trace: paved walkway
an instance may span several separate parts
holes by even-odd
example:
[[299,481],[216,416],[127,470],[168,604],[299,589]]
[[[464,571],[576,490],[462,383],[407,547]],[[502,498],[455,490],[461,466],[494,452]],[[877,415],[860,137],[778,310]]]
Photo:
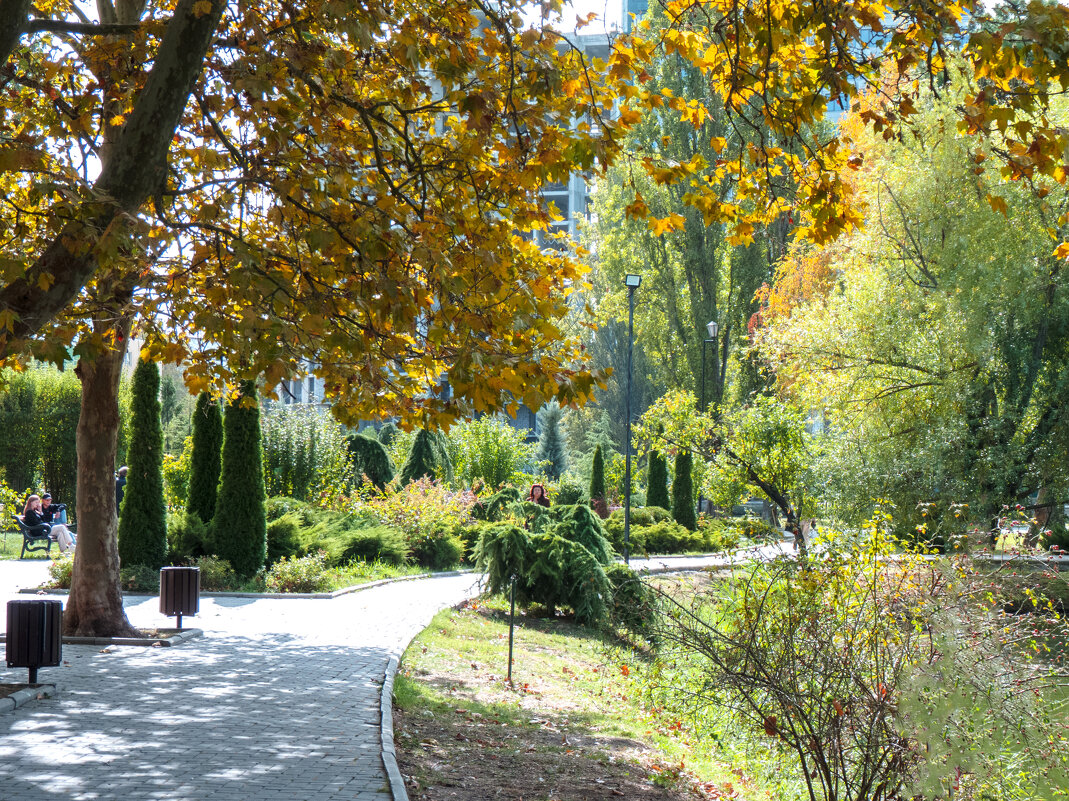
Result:
[[[390,797],[381,759],[379,693],[387,660],[424,627],[436,611],[471,595],[475,577],[468,575],[393,584],[332,600],[202,598],[200,615],[186,622],[205,630],[205,637],[174,648],[64,646],[62,667],[41,669],[40,680],[59,685],[56,698],[37,701],[0,717],[0,800],[99,799],[190,801],[382,801]],[[143,627],[166,626],[156,598],[130,597],[126,605],[130,622]],[[15,569],[0,561],[0,600],[13,599],[16,585],[34,586],[20,576],[40,569],[37,565]],[[3,668],[2,682],[25,682],[26,671]]]
[[[167,648],[64,646],[62,667],[41,669],[40,680],[58,685],[58,694],[0,716],[0,801],[119,799],[126,801],[383,801],[390,797],[381,758],[379,701],[382,678],[391,653],[397,655],[438,610],[474,595],[475,575],[396,583],[331,600],[202,598],[200,615],[185,622],[204,630],[206,636],[187,645]],[[0,602],[17,597],[18,588],[37,586],[47,578],[47,560],[0,561]],[[632,561],[633,568],[660,571],[727,565],[734,560],[722,557],[664,557]],[[128,597],[127,615],[136,627],[170,626],[172,621],[159,615],[156,597]],[[24,682],[25,669],[0,669],[0,682]],[[775,544],[757,550],[770,557],[789,549]]]

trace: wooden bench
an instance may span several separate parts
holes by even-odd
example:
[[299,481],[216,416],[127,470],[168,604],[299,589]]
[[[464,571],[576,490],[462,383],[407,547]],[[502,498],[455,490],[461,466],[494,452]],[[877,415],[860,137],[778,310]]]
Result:
[[27,552],[39,551],[44,550],[46,555],[50,557],[50,549],[54,541],[50,533],[50,526],[46,523],[42,523],[36,526],[27,526],[19,515],[12,515],[23,536],[23,544],[19,559],[23,559]]

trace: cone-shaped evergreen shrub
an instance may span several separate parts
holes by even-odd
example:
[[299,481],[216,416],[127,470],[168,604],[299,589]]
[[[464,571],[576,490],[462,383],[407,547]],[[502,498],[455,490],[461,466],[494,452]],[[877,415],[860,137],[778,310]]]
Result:
[[151,570],[157,570],[167,562],[166,513],[162,467],[163,461],[163,438],[160,404],[158,398],[160,381],[158,366],[152,361],[140,360],[135,370],[132,383],[131,415],[131,436],[127,462],[129,468],[118,530],[119,557],[123,567],[145,566]]
[[605,535],[600,519],[586,505],[575,505],[567,509],[562,515],[559,521],[547,531],[582,545],[603,565],[607,565],[611,561],[612,549]]
[[553,402],[545,407],[539,414],[541,425],[541,433],[539,443],[539,449],[536,457],[539,462],[548,462],[546,472],[549,477],[556,480],[567,470],[568,463],[564,440],[560,427],[562,415],[562,411],[559,403]]
[[675,464],[675,472],[672,489],[672,515],[676,522],[691,531],[695,531],[697,527],[695,504],[693,494],[692,457],[689,452],[680,450],[676,457]]
[[667,511],[671,511],[671,502],[668,490],[668,480],[667,461],[665,457],[657,451],[651,451],[649,458],[646,507],[660,507]]
[[221,476],[211,531],[211,538],[215,554],[230,563],[239,576],[250,577],[264,566],[267,550],[264,486],[258,399],[253,381],[242,382],[240,395],[228,405],[224,423]]
[[604,459],[600,443],[595,449],[593,456],[590,489],[589,495],[592,506],[600,500],[604,505],[606,497]]
[[348,448],[354,475],[358,482],[362,484],[362,477],[366,476],[368,480],[380,490],[394,478],[394,469],[384,446],[379,441],[368,436],[357,434],[348,438]]
[[221,454],[223,437],[221,407],[208,393],[203,392],[198,396],[192,422],[193,451],[191,457],[189,491],[186,510],[190,513],[194,513],[205,523],[209,523],[214,515],[221,465]]
[[385,447],[389,447],[398,433],[398,428],[393,422],[386,422],[379,430],[377,434],[378,441]]
[[452,466],[445,448],[444,438],[440,434],[421,429],[416,435],[402,470],[400,478],[402,484],[407,484],[426,476],[432,479],[442,478],[446,482],[452,481]]

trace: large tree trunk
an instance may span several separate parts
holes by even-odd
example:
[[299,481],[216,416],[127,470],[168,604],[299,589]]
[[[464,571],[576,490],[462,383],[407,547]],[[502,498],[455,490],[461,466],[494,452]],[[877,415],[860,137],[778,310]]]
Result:
[[80,636],[132,636],[135,632],[123,610],[117,542],[117,515],[114,477],[118,430],[120,425],[118,398],[122,363],[129,323],[121,327],[122,344],[114,349],[80,361],[76,370],[82,382],[81,413],[77,430],[78,472],[77,495],[78,538],[70,595],[64,617],[64,634]]

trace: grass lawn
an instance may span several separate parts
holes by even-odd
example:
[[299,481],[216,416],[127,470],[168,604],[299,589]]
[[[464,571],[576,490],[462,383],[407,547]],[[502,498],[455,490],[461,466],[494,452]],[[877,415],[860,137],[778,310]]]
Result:
[[583,629],[562,618],[517,617],[512,685],[507,681],[508,617],[503,601],[491,600],[440,613],[406,652],[395,688],[395,728],[401,769],[408,779],[412,801],[460,798],[471,801],[505,798],[560,801],[623,798],[649,801],[675,799],[774,799],[741,771],[718,760],[710,741],[698,737],[681,721],[668,719],[644,704],[635,676],[643,670],[643,654],[624,643]]

